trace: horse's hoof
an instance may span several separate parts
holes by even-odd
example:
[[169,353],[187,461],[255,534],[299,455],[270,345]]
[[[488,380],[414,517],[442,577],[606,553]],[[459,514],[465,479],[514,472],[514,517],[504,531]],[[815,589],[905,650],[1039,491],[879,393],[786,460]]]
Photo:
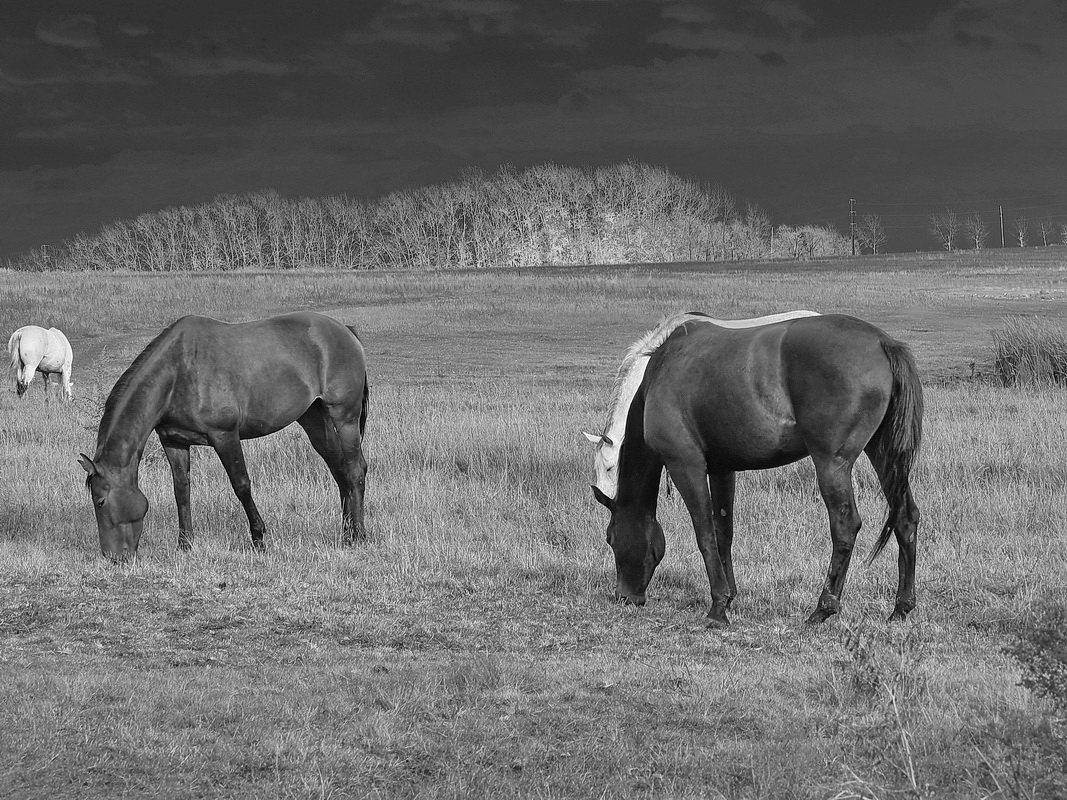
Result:
[[835,613],[826,609],[817,609],[806,619],[806,624],[811,625],[821,624],[827,619]]
[[903,622],[906,620],[907,612],[897,607],[888,618],[887,622],[890,623]]
[[730,623],[726,614],[726,610],[725,606],[720,607],[714,606],[709,611],[707,615],[707,627],[710,629],[718,629],[728,627]]

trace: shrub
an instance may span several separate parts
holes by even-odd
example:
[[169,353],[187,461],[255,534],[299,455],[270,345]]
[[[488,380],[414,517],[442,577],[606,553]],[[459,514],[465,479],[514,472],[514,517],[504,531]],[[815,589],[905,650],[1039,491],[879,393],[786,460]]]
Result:
[[1067,605],[1057,599],[1047,599],[1038,605],[1032,615],[1022,621],[1013,641],[1005,650],[1018,662],[1022,669],[1020,684],[1037,696],[1048,699],[1053,704],[1056,714],[1063,722],[1067,722]]
[[1023,711],[1007,714],[991,731],[990,738],[997,748],[986,761],[994,780],[1003,795],[1015,798],[1067,797],[1067,605],[1058,599],[1048,598],[1035,604],[1035,610],[1020,621],[1012,642],[1004,650],[1016,660],[1021,669],[1020,684],[1035,696],[1047,700],[1051,707],[1048,711],[1039,710],[1037,716]]
[[1067,333],[1060,327],[1048,321],[1035,318],[1011,317],[1004,319],[1003,326],[992,332],[993,346],[993,374],[1006,386],[1016,386],[1053,383],[1060,384],[1067,383]]

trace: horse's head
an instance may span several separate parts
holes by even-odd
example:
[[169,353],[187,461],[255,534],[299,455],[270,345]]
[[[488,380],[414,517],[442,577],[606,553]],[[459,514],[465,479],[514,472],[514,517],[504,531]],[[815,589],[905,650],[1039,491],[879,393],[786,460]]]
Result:
[[604,496],[613,497],[617,494],[618,470],[621,444],[604,434],[596,435],[583,430],[583,435],[594,444],[595,449],[594,454],[595,486]]
[[78,461],[87,474],[86,483],[93,503],[102,554],[114,562],[124,562],[136,555],[143,528],[143,521],[148,508],[148,500],[135,484],[125,485],[99,468],[97,464],[82,453]]
[[663,530],[655,516],[654,509],[641,509],[619,508],[617,502],[593,486],[594,497],[612,513],[607,529],[607,542],[614,552],[617,572],[615,599],[642,606],[645,602],[645,591],[665,551],[665,539]]

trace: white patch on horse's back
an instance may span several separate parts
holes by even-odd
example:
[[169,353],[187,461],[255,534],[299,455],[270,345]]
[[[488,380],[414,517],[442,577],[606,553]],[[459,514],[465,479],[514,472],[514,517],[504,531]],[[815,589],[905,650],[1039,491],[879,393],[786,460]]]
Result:
[[630,346],[621,363],[614,383],[606,421],[599,443],[595,444],[594,465],[596,476],[595,486],[608,497],[614,499],[617,493],[617,467],[630,405],[643,379],[644,373],[651,355],[679,327],[688,322],[700,322],[730,329],[759,327],[797,318],[819,316],[819,312],[807,310],[796,310],[747,319],[719,319],[693,312],[684,312],[667,317]]
[[697,320],[706,321],[724,328],[735,329],[758,327],[792,319],[805,317],[820,316],[820,313],[808,310],[795,310],[755,318],[726,320],[707,317],[698,317]]

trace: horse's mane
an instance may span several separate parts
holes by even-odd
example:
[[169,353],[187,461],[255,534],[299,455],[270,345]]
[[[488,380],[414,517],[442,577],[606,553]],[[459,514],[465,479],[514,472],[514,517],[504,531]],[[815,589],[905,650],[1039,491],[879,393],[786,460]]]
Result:
[[140,374],[145,363],[170,339],[168,335],[181,320],[181,318],[171,324],[149,342],[117,380],[105,401],[104,407],[99,427],[101,432],[108,429],[110,420],[121,401],[127,398],[131,389],[131,385]]
[[613,386],[607,414],[607,420],[602,432],[606,433],[621,403],[630,403],[631,397],[623,397],[623,389],[631,372],[641,360],[650,356],[680,326],[686,322],[701,319],[711,319],[708,315],[698,312],[680,312],[661,319],[659,323],[637,340],[629,347],[620,364]]

